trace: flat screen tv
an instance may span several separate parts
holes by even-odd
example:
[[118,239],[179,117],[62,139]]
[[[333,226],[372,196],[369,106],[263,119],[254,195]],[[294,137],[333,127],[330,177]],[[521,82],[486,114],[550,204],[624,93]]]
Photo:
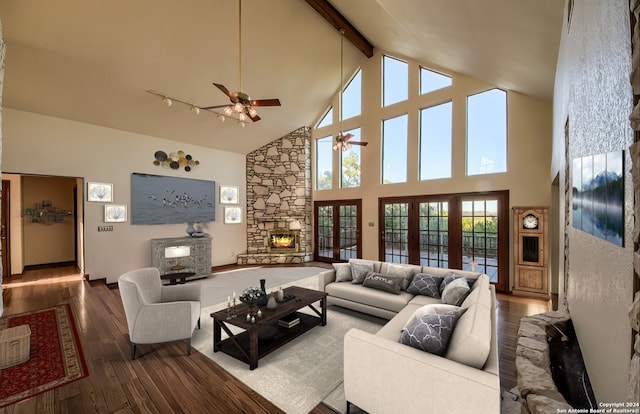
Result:
[[131,210],[132,224],[158,224],[195,223],[215,221],[215,182],[206,180],[183,178],[137,173],[132,173],[132,206]]

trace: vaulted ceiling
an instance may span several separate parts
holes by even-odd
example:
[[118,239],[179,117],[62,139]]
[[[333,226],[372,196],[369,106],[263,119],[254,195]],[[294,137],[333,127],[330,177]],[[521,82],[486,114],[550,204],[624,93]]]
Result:
[[[214,114],[202,112],[198,116],[182,105],[162,106],[160,99],[146,91],[153,90],[202,107],[228,103],[228,99],[211,83],[222,83],[232,91],[239,90],[238,0],[55,0],[1,0],[0,15],[6,46],[3,106],[16,109],[245,154],[300,127],[313,124],[328,106],[339,85],[340,37],[336,29],[304,0],[242,0],[242,90],[255,99],[280,98],[282,107],[259,108],[260,121],[241,128],[231,120],[221,123]],[[375,48],[481,79],[494,85],[551,101],[565,0],[401,0],[328,0]],[[345,44],[345,75],[350,74],[365,57],[354,45]]]

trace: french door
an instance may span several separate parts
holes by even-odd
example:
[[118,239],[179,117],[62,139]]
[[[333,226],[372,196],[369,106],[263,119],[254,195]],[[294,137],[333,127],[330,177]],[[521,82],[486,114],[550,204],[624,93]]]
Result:
[[314,260],[326,262],[347,261],[351,258],[357,258],[362,257],[361,232],[361,200],[343,200],[339,201],[316,201],[314,218],[315,236]]
[[416,264],[425,266],[471,270],[486,273],[499,291],[507,291],[509,275],[509,212],[508,191],[496,192],[426,196],[383,198],[379,200],[380,227],[379,258],[383,261]]

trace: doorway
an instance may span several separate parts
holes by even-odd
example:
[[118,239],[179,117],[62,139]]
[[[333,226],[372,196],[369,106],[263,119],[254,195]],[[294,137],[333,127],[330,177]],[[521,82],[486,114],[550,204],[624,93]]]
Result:
[[1,203],[0,207],[1,213],[0,236],[1,241],[0,254],[2,257],[2,278],[0,281],[7,279],[11,276],[11,255],[9,239],[10,233],[10,212],[9,208],[10,204],[10,180],[2,180],[2,184]]

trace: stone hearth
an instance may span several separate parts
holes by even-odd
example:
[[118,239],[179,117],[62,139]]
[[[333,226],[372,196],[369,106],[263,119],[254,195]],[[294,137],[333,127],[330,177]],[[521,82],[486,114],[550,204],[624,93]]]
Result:
[[[303,127],[248,154],[246,158],[247,228],[247,252],[237,256],[237,263],[242,265],[251,264],[281,264],[310,262],[313,257],[311,234],[312,218],[311,187],[311,132],[309,127]],[[275,229],[295,230],[297,234],[297,248],[291,251],[273,250],[270,245],[269,232]]]

